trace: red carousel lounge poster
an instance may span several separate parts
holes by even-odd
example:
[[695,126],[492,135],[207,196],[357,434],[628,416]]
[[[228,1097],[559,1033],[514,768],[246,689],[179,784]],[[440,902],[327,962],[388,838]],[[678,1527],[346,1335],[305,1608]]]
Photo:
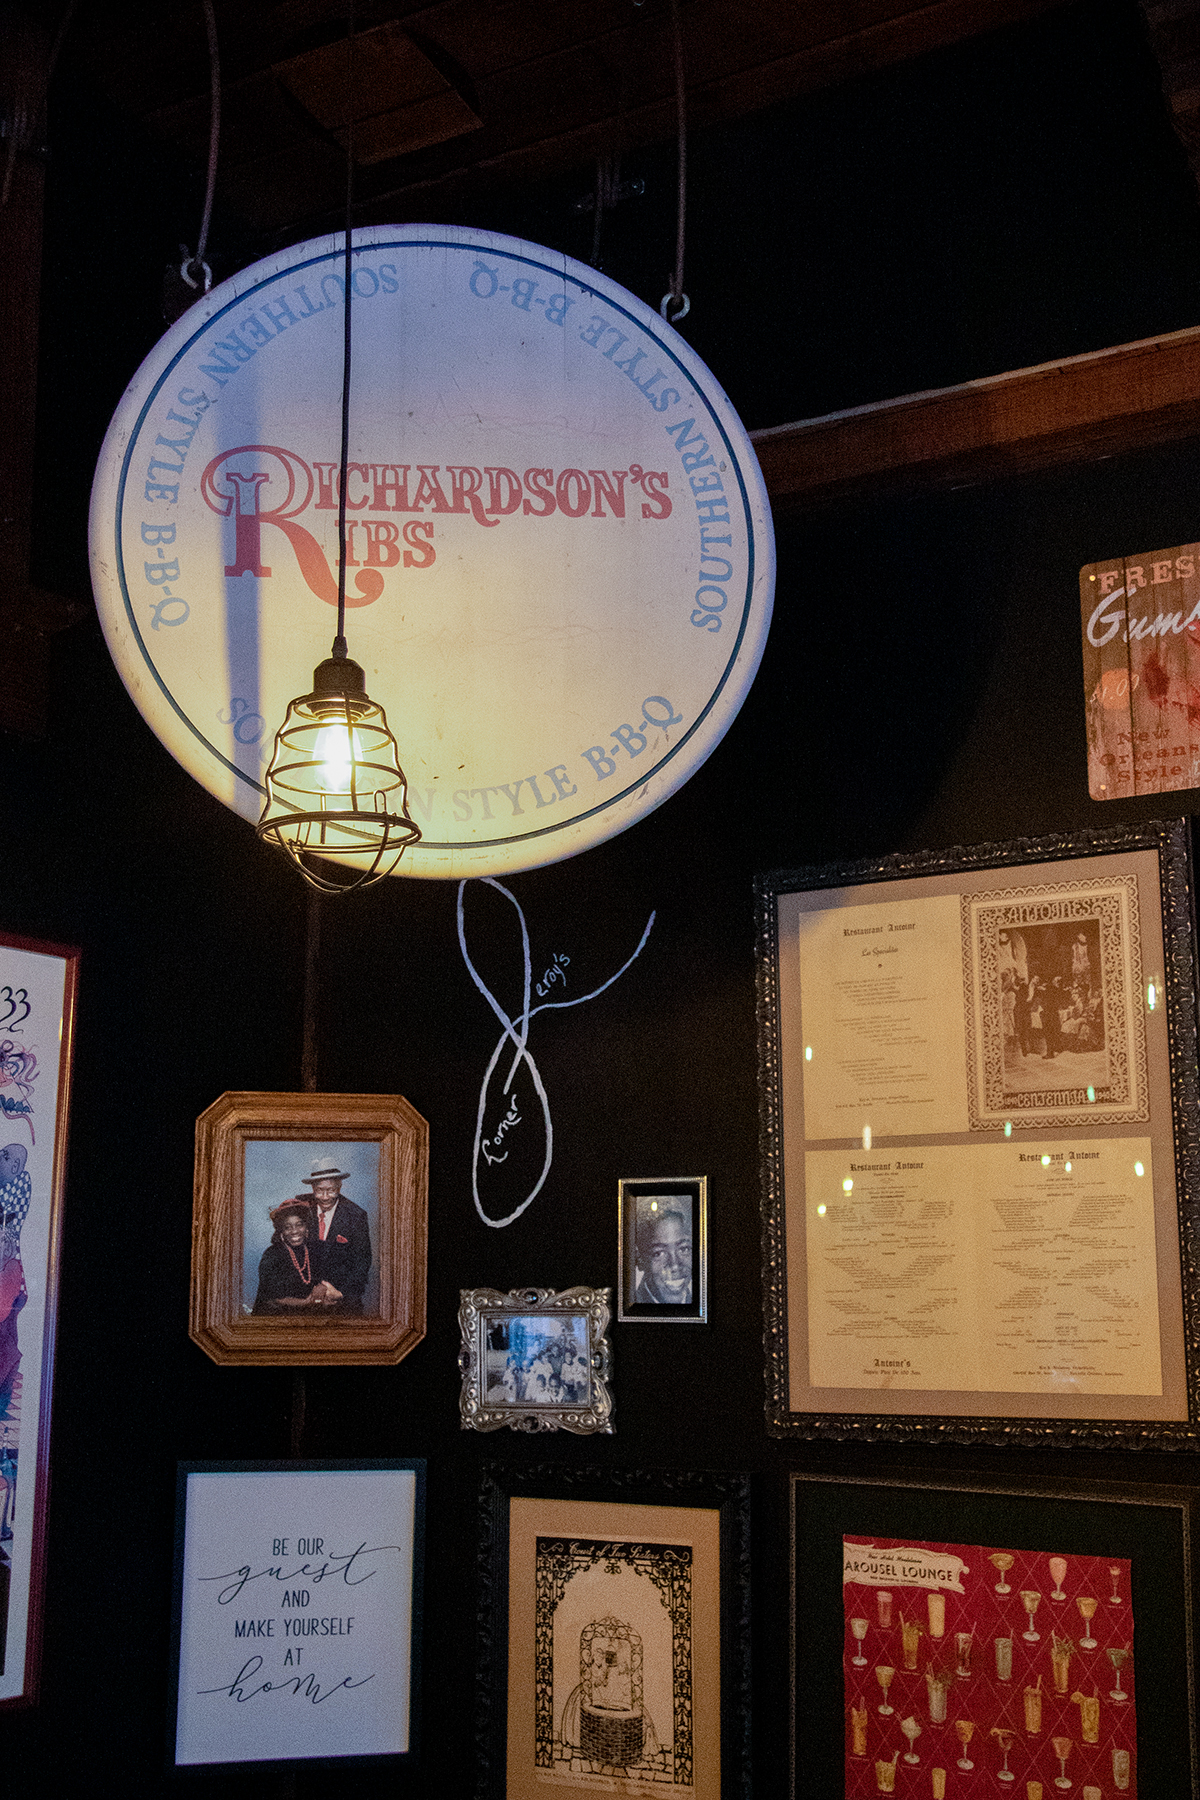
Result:
[[846,1800],[888,1793],[923,1800],[966,1800],[1009,1793],[1017,1800],[1096,1800],[1136,1793],[1133,1626],[1129,1559],[889,1539],[845,1540],[844,1545],[846,1760]]

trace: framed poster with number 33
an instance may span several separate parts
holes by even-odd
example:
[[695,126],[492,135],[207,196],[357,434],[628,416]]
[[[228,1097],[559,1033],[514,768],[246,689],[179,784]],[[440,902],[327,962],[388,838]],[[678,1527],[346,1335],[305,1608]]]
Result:
[[50,1428],[61,1219],[79,951],[0,932],[0,1708],[29,1705],[37,1698],[41,1647]]

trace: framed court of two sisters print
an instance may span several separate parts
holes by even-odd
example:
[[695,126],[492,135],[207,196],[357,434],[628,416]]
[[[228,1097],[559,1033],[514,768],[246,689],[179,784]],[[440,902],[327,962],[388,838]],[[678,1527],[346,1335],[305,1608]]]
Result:
[[758,955],[769,1427],[775,1434],[1090,1446],[1200,1443],[1197,1216],[1200,1131],[1190,833],[1182,822],[1142,825],[761,877]]
[[399,1362],[424,1337],[428,1184],[428,1125],[410,1104],[399,1095],[244,1092],[224,1094],[197,1120],[190,1336],[218,1363],[302,1366]]

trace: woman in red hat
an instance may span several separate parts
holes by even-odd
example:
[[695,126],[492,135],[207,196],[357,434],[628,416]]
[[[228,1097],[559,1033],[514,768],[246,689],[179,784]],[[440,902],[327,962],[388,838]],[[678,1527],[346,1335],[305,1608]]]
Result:
[[307,1197],[296,1197],[269,1211],[274,1230],[271,1242],[263,1253],[259,1265],[259,1286],[253,1309],[253,1314],[278,1314],[327,1305],[328,1284],[317,1277],[314,1270],[313,1246],[312,1203]]

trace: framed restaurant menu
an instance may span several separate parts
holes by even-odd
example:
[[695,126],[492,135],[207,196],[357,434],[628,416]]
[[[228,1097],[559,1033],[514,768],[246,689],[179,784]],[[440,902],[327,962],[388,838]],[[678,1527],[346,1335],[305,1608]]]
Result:
[[760,877],[758,946],[769,1428],[780,1436],[1081,1445],[1200,1443],[1197,1301],[1197,1037],[1189,827],[1180,821]]

